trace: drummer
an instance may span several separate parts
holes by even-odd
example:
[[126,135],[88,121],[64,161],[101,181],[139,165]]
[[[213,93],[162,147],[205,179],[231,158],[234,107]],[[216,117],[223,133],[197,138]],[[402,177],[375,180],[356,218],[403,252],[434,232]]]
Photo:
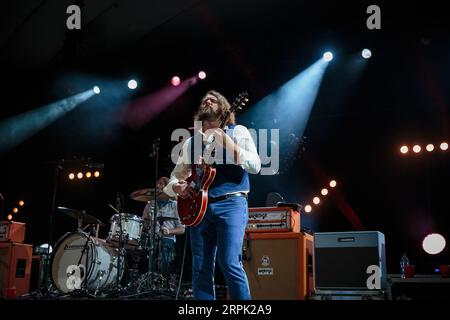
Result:
[[[157,222],[156,229],[160,238],[162,237],[162,243],[160,243],[161,252],[159,254],[160,260],[159,271],[164,277],[168,278],[174,268],[176,235],[182,235],[185,231],[185,226],[180,221],[177,211],[177,203],[173,198],[169,198],[162,190],[169,183],[169,178],[163,176],[158,179],[156,186],[156,195],[158,207],[157,210]],[[154,216],[154,200],[149,200],[144,209],[142,217],[144,220],[144,230],[148,230],[152,235],[154,229],[152,223]]]

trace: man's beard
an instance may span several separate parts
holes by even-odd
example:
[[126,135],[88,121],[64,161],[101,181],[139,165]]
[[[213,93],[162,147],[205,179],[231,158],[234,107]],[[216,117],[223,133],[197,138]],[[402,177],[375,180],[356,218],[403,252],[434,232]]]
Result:
[[219,114],[218,112],[214,112],[211,108],[203,108],[199,110],[197,114],[197,117],[199,121],[207,121],[211,122],[215,121],[219,119]]

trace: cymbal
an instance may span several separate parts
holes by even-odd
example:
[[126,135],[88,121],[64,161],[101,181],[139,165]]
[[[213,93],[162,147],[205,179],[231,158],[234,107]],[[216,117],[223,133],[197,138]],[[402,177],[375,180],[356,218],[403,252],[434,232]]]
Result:
[[[153,188],[145,188],[147,189],[142,189],[135,191],[130,194],[131,199],[138,201],[147,202],[155,199],[155,189]],[[156,194],[156,199],[159,200],[167,200],[171,199],[167,194],[162,191]]]
[[72,218],[76,219],[80,219],[84,222],[90,224],[97,224],[101,226],[105,226],[105,224],[101,221],[95,217],[86,213],[84,210],[80,211],[73,209],[62,207],[58,207],[57,209],[64,214]]

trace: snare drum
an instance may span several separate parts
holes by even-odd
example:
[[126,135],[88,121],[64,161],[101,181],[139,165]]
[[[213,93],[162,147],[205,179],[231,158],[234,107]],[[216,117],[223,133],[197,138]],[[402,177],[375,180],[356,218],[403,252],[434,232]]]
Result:
[[117,279],[119,276],[119,282],[122,277],[125,264],[124,257],[121,258],[120,275],[118,271],[118,260],[119,254],[117,249],[112,247],[102,239],[92,237],[83,232],[66,233],[56,244],[54,253],[51,263],[51,277],[53,282],[58,289],[64,293],[69,293],[77,289],[83,288],[95,295],[110,292],[114,289],[117,283]]
[[[125,213],[121,213],[120,218],[118,213],[111,217],[110,222],[111,224],[109,233],[106,241],[113,242],[118,242],[120,237],[121,227],[122,229],[123,239],[126,240],[127,245],[138,246],[140,243],[143,225],[143,220],[140,216]],[[119,224],[119,221],[119,217],[121,220]]]

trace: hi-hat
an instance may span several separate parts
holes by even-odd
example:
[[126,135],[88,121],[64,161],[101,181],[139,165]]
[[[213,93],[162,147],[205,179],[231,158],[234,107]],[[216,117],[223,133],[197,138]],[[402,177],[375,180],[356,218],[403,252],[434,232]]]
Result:
[[[147,202],[155,199],[155,190],[154,188],[145,188],[147,189],[142,189],[135,191],[130,194],[131,199],[138,201]],[[156,196],[156,200],[169,200],[170,198],[167,194],[162,191],[156,191],[157,192]]]
[[77,219],[80,223],[80,221],[88,224],[97,224],[101,226],[102,226],[106,225],[101,221],[95,217],[86,213],[84,210],[80,211],[73,209],[62,207],[58,207],[57,209],[64,214],[72,218]]

